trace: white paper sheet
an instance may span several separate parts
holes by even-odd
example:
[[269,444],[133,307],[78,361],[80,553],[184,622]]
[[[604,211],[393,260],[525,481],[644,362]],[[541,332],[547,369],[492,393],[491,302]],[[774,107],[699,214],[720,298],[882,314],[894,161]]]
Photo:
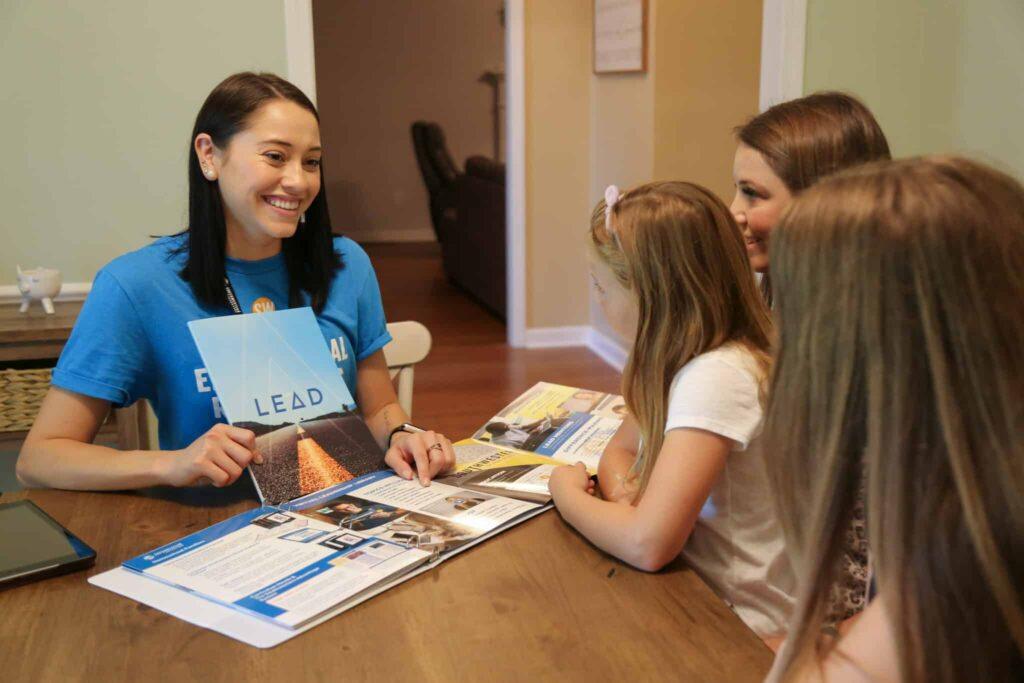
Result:
[[132,599],[196,625],[216,631],[232,638],[260,648],[274,647],[303,631],[287,629],[225,607],[125,569],[118,567],[89,578],[89,583]]
[[[285,628],[243,613],[126,569],[120,566],[89,578],[89,583],[144,604],[195,625],[212,630],[239,641],[260,648],[270,648],[280,644],[377,595],[396,585],[433,568],[442,562],[505,530],[499,527],[435,562],[425,563],[408,573],[395,578],[326,613],[316,620],[294,630]],[[538,515],[552,508],[551,503],[539,507],[523,516],[519,522]]]
[[434,566],[428,563],[375,589],[362,594],[356,599],[340,605],[320,618],[298,629],[287,629],[211,601],[120,567],[92,576],[88,580],[91,584],[137,601],[198,626],[212,630],[244,643],[260,648],[271,648],[296,636],[353,607],[399,583],[427,570]]

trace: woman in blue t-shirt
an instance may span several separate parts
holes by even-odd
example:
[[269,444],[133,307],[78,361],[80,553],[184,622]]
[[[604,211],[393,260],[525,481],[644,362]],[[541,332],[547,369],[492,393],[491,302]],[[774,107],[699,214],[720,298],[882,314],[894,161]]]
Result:
[[[252,459],[259,463],[253,432],[225,424],[208,376],[186,326],[191,320],[240,312],[256,312],[311,305],[332,354],[373,435],[386,453],[385,460],[401,477],[418,477],[423,484],[455,463],[451,443],[441,434],[412,427],[397,400],[381,348],[389,341],[377,280],[366,253],[350,239],[332,236],[322,173],[319,119],[313,103],[293,84],[271,74],[240,73],[227,78],[211,92],[197,115],[189,150],[189,229],[118,258],[100,270],[53,375],[53,385],[24,444],[17,465],[17,476],[24,485],[74,489],[121,489],[163,485],[186,486],[209,481],[218,488],[235,482]],[[111,407],[127,406],[142,398],[150,401],[159,419],[160,450],[121,452],[91,443]]]

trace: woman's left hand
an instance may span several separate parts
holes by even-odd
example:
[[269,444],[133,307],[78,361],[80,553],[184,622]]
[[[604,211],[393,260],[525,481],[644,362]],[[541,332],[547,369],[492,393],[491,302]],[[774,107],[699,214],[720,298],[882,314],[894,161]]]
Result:
[[569,490],[581,490],[593,496],[596,485],[581,461],[575,464],[558,467],[552,471],[549,481],[549,491],[554,496]]
[[415,433],[400,432],[394,436],[392,443],[385,456],[385,463],[401,477],[410,480],[416,475],[423,486],[427,486],[436,475],[445,472],[455,465],[455,455],[451,442],[444,435],[430,431]]

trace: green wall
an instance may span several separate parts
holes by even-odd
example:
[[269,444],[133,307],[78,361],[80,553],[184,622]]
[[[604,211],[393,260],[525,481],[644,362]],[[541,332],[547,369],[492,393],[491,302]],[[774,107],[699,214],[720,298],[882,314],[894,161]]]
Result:
[[186,161],[190,132],[198,108],[212,87],[230,73],[246,69],[267,70],[286,75],[284,13],[282,0],[65,1],[53,0],[5,0],[0,7],[0,80],[3,86],[0,128],[4,135],[5,170],[0,188],[0,228],[4,237],[0,255],[0,284],[14,284],[15,264],[61,268],[65,282],[90,281],[99,267],[115,256],[148,243],[148,235],[174,233],[183,227],[187,212]]
[[1024,4],[1021,0],[862,0],[842,3],[834,0],[808,0],[804,92],[826,89],[842,89],[860,96],[877,115],[896,156],[941,152],[964,153],[995,164],[1024,178],[1024,137],[1019,133],[1024,116]]

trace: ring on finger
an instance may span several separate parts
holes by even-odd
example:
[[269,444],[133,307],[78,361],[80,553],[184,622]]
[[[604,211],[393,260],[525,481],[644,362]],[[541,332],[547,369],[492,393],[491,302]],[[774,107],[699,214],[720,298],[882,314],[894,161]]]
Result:
[[436,450],[443,451],[443,447],[441,443],[440,442],[436,442],[428,448],[428,452],[431,451]]

